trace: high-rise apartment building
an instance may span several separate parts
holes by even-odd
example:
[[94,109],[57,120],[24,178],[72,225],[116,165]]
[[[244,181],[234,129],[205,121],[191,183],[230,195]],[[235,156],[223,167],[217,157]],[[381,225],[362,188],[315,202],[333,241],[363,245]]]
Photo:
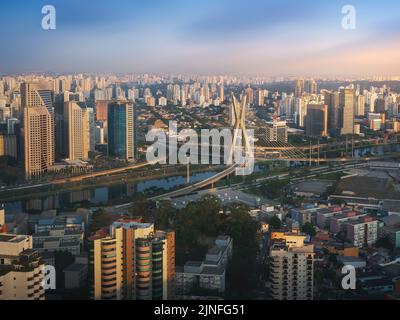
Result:
[[328,106],[323,103],[311,103],[307,105],[306,127],[306,136],[321,136],[325,137],[328,136]]
[[36,251],[32,249],[32,237],[28,236],[5,234],[0,234],[0,300],[45,300],[44,277],[44,265]]
[[135,111],[132,103],[124,101],[117,101],[109,104],[108,109],[108,152],[110,156],[129,161],[135,160],[135,148],[138,148],[135,144],[135,137],[137,129],[135,126]]
[[339,119],[340,135],[347,135],[354,134],[354,126],[355,104],[355,94],[353,89],[341,89],[339,97]]
[[366,100],[364,95],[358,95],[357,98],[357,102],[356,115],[359,116],[364,116],[365,114],[365,110]]
[[304,245],[306,236],[297,232],[290,232],[286,233],[280,232],[271,233],[270,262],[271,293],[274,300],[313,300],[313,288],[314,282],[313,278],[314,268],[314,245]]
[[300,79],[298,80],[296,80],[295,87],[295,96],[296,98],[300,98],[303,95],[304,91],[304,80]]
[[312,79],[311,80],[307,80],[305,83],[305,91],[310,94],[313,95],[317,94],[318,92],[318,86],[316,81]]
[[107,121],[108,111],[108,104],[112,101],[104,100],[97,100],[96,103],[96,120],[99,121]]
[[142,223],[134,221],[117,221],[111,226],[109,234],[104,229],[91,238],[90,269],[90,278],[92,285],[92,298],[96,300],[107,299],[118,300],[122,299],[149,300],[165,300],[173,298],[174,290],[175,264],[175,232],[155,232],[153,224]]

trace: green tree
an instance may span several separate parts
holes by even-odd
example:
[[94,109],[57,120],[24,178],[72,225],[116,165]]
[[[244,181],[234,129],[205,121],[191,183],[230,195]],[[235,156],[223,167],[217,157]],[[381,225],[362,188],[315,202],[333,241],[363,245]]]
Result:
[[392,243],[389,238],[385,237],[380,237],[376,243],[376,247],[378,248],[382,248],[387,249],[391,251],[395,248],[394,247]]
[[105,210],[99,209],[93,213],[90,225],[90,233],[92,234],[99,230],[100,229],[104,228],[109,227],[114,220],[114,218],[112,214],[106,212]]
[[307,234],[313,237],[316,235],[316,231],[314,227],[311,223],[308,222],[304,224],[302,228],[302,232]]
[[269,222],[269,226],[273,229],[280,229],[282,224],[281,220],[277,216],[273,216],[270,220]]

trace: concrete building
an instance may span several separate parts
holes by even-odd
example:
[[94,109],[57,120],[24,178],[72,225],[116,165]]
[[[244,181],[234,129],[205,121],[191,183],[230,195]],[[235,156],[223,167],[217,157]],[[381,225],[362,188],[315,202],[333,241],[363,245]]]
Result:
[[119,300],[123,299],[132,300],[165,300],[173,298],[173,281],[175,273],[175,232],[155,232],[153,224],[142,223],[135,221],[117,221],[110,228],[110,233],[102,229],[90,239],[91,244],[90,253],[89,279],[91,283],[91,295],[94,300]]
[[89,157],[89,152],[94,150],[95,139],[94,134],[94,120],[93,111],[91,108],[87,108],[86,103],[70,101],[64,103],[64,123],[66,142],[66,152],[68,160],[87,160]]
[[8,156],[12,157],[16,159],[18,158],[18,151],[17,136],[15,135],[7,134],[9,135],[4,135],[0,134],[0,156]]
[[340,135],[349,135],[354,134],[354,126],[355,104],[355,93],[353,89],[343,89],[340,91],[339,102],[339,117]]
[[223,294],[225,291],[225,283],[226,269],[228,262],[232,255],[233,245],[233,240],[228,236],[219,236],[215,242],[215,246],[208,251],[203,261],[189,261],[182,267],[176,268],[175,281],[175,285],[176,295],[181,297],[191,295],[195,295],[197,289],[208,290],[217,294]]
[[330,92],[326,91],[324,95],[324,102],[328,107],[328,127],[329,131],[332,136],[336,136],[338,134],[339,124],[339,92]]
[[0,300],[45,300],[45,290],[43,286],[44,276],[44,264],[40,259],[37,251],[32,250],[32,238],[28,236],[5,234],[0,234]]
[[100,122],[106,122],[108,119],[108,104],[112,102],[108,100],[97,100],[96,103],[95,112],[96,110],[96,120]]
[[378,235],[378,221],[370,217],[363,217],[356,220],[347,222],[347,240],[355,246],[361,247],[374,245],[376,243]]
[[83,231],[77,230],[67,230],[64,228],[54,228],[50,230],[35,233],[32,235],[33,241],[33,248],[40,253],[45,252],[53,252],[58,251],[69,252],[73,255],[77,255],[81,253],[83,242],[83,238],[84,234]]
[[266,130],[266,140],[269,142],[276,142],[287,143],[288,141],[288,126],[286,122],[287,121],[277,121],[267,125]]
[[271,233],[270,261],[271,296],[275,300],[313,300],[314,270],[314,245],[304,245],[306,236],[297,232],[292,233]]
[[135,136],[137,129],[135,126],[135,111],[132,103],[128,102],[119,101],[108,104],[108,147],[109,155],[123,160],[131,161],[135,160],[135,148],[138,148],[135,144]]
[[306,135],[309,136],[325,137],[328,136],[328,106],[323,103],[310,103],[307,107],[307,113],[305,123]]
[[4,208],[1,204],[0,207],[0,234],[6,232],[6,227],[5,210]]
[[39,176],[47,171],[54,163],[54,126],[52,116],[45,106],[28,106],[24,108],[24,126],[23,130],[24,150],[24,161],[25,175],[26,179],[30,179]]
[[21,83],[21,105],[23,112],[23,140],[25,176],[28,180],[47,171],[48,167],[54,164],[55,151],[54,134],[54,93],[50,88],[49,82],[41,81],[42,82]]
[[75,257],[75,262],[67,267],[63,270],[64,276],[65,285],[65,289],[79,289],[83,288],[87,285],[88,265],[88,258],[86,253]]

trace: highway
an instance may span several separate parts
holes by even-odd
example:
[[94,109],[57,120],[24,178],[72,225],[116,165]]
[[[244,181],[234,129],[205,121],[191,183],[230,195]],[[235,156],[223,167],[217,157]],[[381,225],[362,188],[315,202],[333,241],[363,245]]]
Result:
[[96,172],[86,174],[73,177],[70,177],[61,179],[57,179],[47,183],[35,184],[28,185],[17,187],[11,188],[7,188],[0,191],[0,193],[3,192],[15,191],[28,190],[43,187],[57,185],[63,185],[61,184],[80,182],[84,180],[104,176],[120,173],[131,170],[139,169],[150,165],[150,163],[146,162],[147,163],[133,164],[125,167]]
[[193,192],[215,183],[227,176],[234,173],[235,171],[238,167],[238,165],[232,165],[223,171],[207,179],[192,185],[190,185],[181,189],[149,199],[152,200],[159,200],[163,198],[173,198],[181,196],[192,193]]

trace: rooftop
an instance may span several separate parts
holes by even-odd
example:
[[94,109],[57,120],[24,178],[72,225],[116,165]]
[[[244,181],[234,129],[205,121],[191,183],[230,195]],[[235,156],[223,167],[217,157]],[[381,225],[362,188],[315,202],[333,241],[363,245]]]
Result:
[[0,234],[0,242],[17,243],[22,242],[28,239],[29,237],[30,236],[20,235],[2,234]]

